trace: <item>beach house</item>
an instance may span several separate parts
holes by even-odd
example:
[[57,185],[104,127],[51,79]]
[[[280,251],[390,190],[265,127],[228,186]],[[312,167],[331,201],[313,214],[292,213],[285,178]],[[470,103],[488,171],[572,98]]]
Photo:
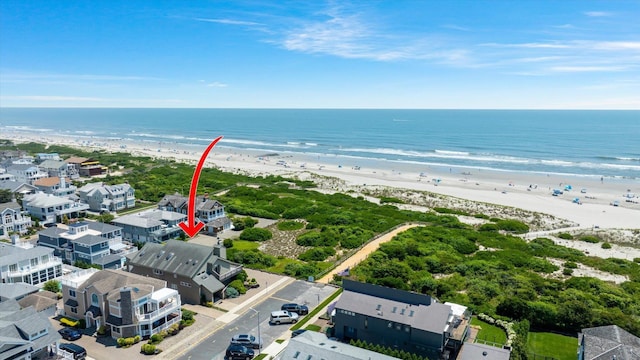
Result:
[[42,171],[47,173],[51,177],[55,176],[58,177],[69,177],[68,165],[65,161],[61,160],[57,160],[49,159],[51,160],[46,160],[38,164],[38,166]]
[[38,190],[46,194],[51,194],[59,197],[68,198],[75,201],[75,194],[77,190],[76,186],[72,184],[69,178],[55,176],[51,177],[40,179],[34,182],[33,185],[38,188]]
[[66,198],[40,192],[33,194],[25,195],[23,199],[23,208],[28,213],[39,220],[41,224],[55,223],[62,222],[66,219],[74,219],[83,216],[90,206],[84,203]]
[[123,267],[126,254],[138,249],[131,245],[123,244],[122,239],[122,228],[113,225],[90,221],[72,223],[65,228],[56,226],[47,228],[38,232],[38,245],[53,249],[55,254],[61,257],[64,261],[72,264],[78,261],[83,263],[97,265],[102,269],[111,268],[115,269]]
[[114,219],[112,223],[123,228],[123,239],[131,242],[138,243],[154,242],[159,243],[172,239],[178,238],[183,232],[178,224],[187,220],[187,215],[175,212],[154,209],[154,210],[133,214],[124,215]]
[[0,239],[7,239],[11,233],[16,233],[22,235],[27,233],[32,224],[31,218],[21,207],[16,201],[10,201],[12,202],[0,203]]
[[468,334],[470,318],[470,314],[464,306],[453,304],[461,309],[455,312],[450,304],[442,304],[430,296],[381,286],[357,282],[345,279],[343,283],[344,291],[335,305],[332,315],[335,336],[344,341],[359,340],[426,356],[441,356],[445,354],[455,354]]
[[582,329],[582,332],[578,334],[578,360],[594,360],[605,359],[628,360],[636,360],[640,358],[640,338],[628,332],[616,325],[610,325],[606,326],[602,326]]
[[62,259],[55,256],[53,250],[45,247],[38,246],[30,248],[24,248],[5,243],[0,243],[0,281],[3,283],[25,283],[33,285],[39,285],[62,276]]
[[147,242],[137,253],[127,255],[126,269],[130,272],[141,275],[166,281],[169,287],[179,291],[183,302],[190,304],[199,304],[210,301],[215,301],[222,297],[222,292],[226,285],[243,269],[242,265],[226,260],[226,248],[220,245],[216,245],[212,247],[175,240],[168,240],[165,245]]
[[1,336],[0,347],[0,359],[47,359],[50,353],[55,353],[61,338],[60,334],[54,329],[46,314],[41,312],[36,311],[35,307],[29,306],[24,308],[14,299],[6,301],[0,302],[0,332]]
[[90,177],[94,176],[101,175],[106,171],[106,167],[102,166],[97,160],[91,158],[77,157],[76,156],[65,159],[66,163],[70,165],[71,170],[70,171],[78,173],[80,177]]
[[63,276],[61,280],[65,315],[75,319],[84,319],[88,328],[105,326],[113,338],[140,336],[147,337],[160,332],[181,321],[181,299],[179,294],[176,290],[167,288],[165,281],[122,271],[108,270],[86,269]]
[[78,195],[81,201],[89,205],[90,211],[101,212],[105,211],[114,212],[135,207],[135,190],[129,184],[125,183],[114,185],[109,185],[102,182],[88,183],[78,189]]
[[41,171],[37,165],[31,164],[17,164],[14,162],[13,164],[6,166],[6,172],[15,176],[15,181],[20,182],[31,184],[37,180],[44,178],[49,177],[48,173]]
[[[209,234],[215,236],[224,231],[231,229],[231,221],[226,217],[225,212],[224,205],[218,201],[209,198],[208,194],[196,197],[195,202],[195,215],[197,220],[205,224],[205,231]],[[187,215],[188,207],[188,198],[175,193],[174,195],[166,195],[158,204],[158,209],[175,212]]]

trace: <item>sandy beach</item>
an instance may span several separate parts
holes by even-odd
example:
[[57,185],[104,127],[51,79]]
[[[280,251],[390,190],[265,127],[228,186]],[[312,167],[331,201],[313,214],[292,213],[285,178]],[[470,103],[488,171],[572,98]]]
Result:
[[[304,179],[312,179],[327,191],[351,191],[365,193],[382,189],[396,189],[396,193],[409,192],[415,197],[428,197],[437,194],[448,196],[454,202],[460,199],[546,214],[565,220],[567,225],[577,229],[640,229],[640,197],[626,198],[632,194],[640,194],[640,181],[632,179],[622,179],[526,173],[504,172],[474,169],[426,167],[422,165],[387,161],[365,162],[361,159],[340,158],[333,156],[307,156],[303,154],[269,153],[225,147],[223,139],[208,156],[205,166],[213,166],[225,171],[253,175],[273,174]],[[19,142],[35,142],[64,145],[88,149],[98,149],[114,152],[126,152],[136,155],[171,159],[192,164],[196,164],[206,146],[151,142],[141,143],[117,139],[82,138],[53,135],[29,134],[25,132],[5,132],[0,137]],[[564,193],[559,196],[552,196],[553,189],[561,189]],[[568,184],[573,188],[569,191],[563,191]],[[578,197],[580,204],[573,202]],[[618,206],[611,205],[617,201]]]

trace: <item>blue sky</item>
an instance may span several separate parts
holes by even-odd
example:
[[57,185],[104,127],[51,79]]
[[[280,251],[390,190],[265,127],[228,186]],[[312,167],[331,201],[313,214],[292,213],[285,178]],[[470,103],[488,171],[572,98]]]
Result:
[[640,109],[640,1],[539,0],[521,1],[413,1],[407,0],[367,1],[117,1],[57,1],[1,0],[0,5],[0,106],[114,107],[309,108],[433,108],[610,109]]

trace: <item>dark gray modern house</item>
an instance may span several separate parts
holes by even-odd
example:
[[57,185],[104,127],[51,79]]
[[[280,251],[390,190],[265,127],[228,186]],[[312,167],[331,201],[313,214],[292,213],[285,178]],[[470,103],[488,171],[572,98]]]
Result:
[[343,341],[358,340],[407,351],[432,358],[437,358],[446,353],[455,354],[468,333],[469,323],[469,314],[464,312],[460,315],[455,314],[451,305],[440,303],[431,296],[348,280],[343,280],[344,290],[333,311],[334,335]]
[[595,327],[582,329],[578,337],[578,360],[598,360],[605,359],[628,360],[635,360],[640,359],[640,338],[615,325]]

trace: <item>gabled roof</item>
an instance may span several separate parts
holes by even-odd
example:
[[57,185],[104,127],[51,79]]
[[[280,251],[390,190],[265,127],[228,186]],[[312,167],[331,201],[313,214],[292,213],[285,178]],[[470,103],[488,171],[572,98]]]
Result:
[[134,254],[127,256],[130,264],[158,270],[192,278],[198,273],[203,266],[214,257],[212,247],[175,240],[168,240],[165,245],[150,243],[146,243],[142,249]]
[[158,204],[159,207],[165,207],[170,206],[177,209],[187,205],[188,198],[178,194],[173,194],[175,195],[167,195],[160,200]]
[[76,239],[72,240],[72,242],[77,243],[83,244],[89,246],[99,244],[104,242],[108,242],[108,239],[95,235],[85,235]]
[[[167,207],[169,206],[178,209],[182,208],[187,206],[188,198],[178,194],[172,195],[166,195],[158,204],[159,207]],[[195,200],[195,204],[196,210],[204,211],[207,210],[214,210],[219,208],[224,207],[219,201],[211,199],[206,194],[201,196],[197,196]]]
[[12,192],[16,192],[22,187],[26,188],[31,191],[35,191],[39,189],[38,188],[32,185],[22,182],[13,181],[9,180],[2,180],[4,181],[0,181],[0,189],[10,190]]
[[38,166],[45,169],[56,169],[60,168],[67,167],[67,163],[65,161],[61,160],[56,160],[48,159],[39,164]]
[[27,295],[39,291],[39,287],[23,282],[18,283],[0,283],[0,298],[13,299]]
[[39,193],[27,195],[23,198],[23,203],[33,207],[40,208],[46,208],[68,203],[72,203],[72,201],[68,199],[56,196],[51,194]]
[[579,337],[579,343],[584,345],[584,360],[608,360],[614,358],[618,360],[636,360],[640,358],[640,338],[615,325],[596,327],[583,329]]
[[65,161],[70,164],[81,164],[90,160],[92,159],[88,158],[82,157],[77,157],[73,156],[66,159]]
[[136,214],[130,214],[126,215],[120,216],[112,221],[117,224],[127,225],[147,229],[164,225],[161,221],[148,217],[143,216]]
[[32,307],[38,312],[45,310],[49,308],[57,305],[58,301],[57,294],[49,291],[40,291],[27,296],[22,299],[18,300],[18,302],[22,308]]
[[11,202],[4,203],[0,203],[0,213],[8,209],[11,209],[18,212],[21,210],[21,206],[16,202],[15,201],[11,201]]
[[120,227],[105,223],[96,221],[86,221],[87,224],[89,229],[97,231],[103,234],[115,231],[122,228],[120,228]]
[[14,163],[10,165],[6,167],[6,168],[8,172],[15,171],[25,171],[31,169],[35,169],[39,170],[37,166],[33,164],[16,164]]

